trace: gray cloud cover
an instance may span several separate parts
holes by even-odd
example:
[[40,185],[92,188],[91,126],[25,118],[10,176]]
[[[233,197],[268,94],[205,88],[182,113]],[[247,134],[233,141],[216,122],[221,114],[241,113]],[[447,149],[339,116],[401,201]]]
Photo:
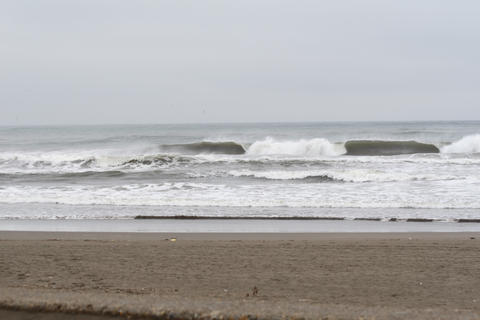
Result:
[[0,5],[0,124],[60,124],[198,122],[370,120],[437,120],[480,119],[480,40],[480,1],[413,0],[277,1],[190,1],[46,0],[40,1],[4,0]]

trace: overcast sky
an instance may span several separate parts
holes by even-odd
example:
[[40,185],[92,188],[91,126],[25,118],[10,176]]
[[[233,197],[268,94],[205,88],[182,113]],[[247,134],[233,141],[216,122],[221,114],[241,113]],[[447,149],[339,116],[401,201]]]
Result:
[[0,125],[132,123],[378,120],[480,120],[480,1],[476,0],[342,0],[320,1],[242,0],[238,1],[182,0],[163,1],[77,0],[2,0],[0,6]]

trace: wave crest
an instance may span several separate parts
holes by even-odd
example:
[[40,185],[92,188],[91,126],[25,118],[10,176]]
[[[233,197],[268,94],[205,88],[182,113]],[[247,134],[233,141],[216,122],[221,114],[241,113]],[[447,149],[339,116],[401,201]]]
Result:
[[69,173],[81,173],[93,171],[116,170],[145,168],[162,168],[190,162],[193,160],[186,156],[157,154],[159,155],[120,156],[106,155],[74,155],[53,153],[49,154],[0,154],[0,173],[7,174],[23,173],[27,174],[40,173],[56,173],[60,174]]
[[176,152],[192,154],[223,154],[240,155],[246,152],[243,146],[237,143],[232,141],[222,142],[212,142],[204,141],[195,143],[185,144],[165,145],[161,146],[161,149],[168,152]]
[[466,136],[455,142],[442,148],[442,153],[480,153],[480,134]]
[[246,153],[249,155],[281,155],[304,156],[336,156],[344,153],[343,147],[337,146],[326,139],[320,138],[311,139],[309,140],[303,139],[295,141],[277,141],[270,137],[269,137],[264,140],[255,142],[248,148]]
[[386,156],[407,154],[428,153],[439,153],[440,151],[435,145],[431,144],[422,143],[414,141],[388,141],[366,140],[354,140],[345,142],[345,148],[347,151],[347,155],[370,156]]

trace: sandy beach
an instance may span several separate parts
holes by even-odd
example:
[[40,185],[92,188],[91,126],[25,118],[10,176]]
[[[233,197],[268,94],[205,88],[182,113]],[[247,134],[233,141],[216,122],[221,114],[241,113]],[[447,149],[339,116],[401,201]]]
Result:
[[0,301],[2,318],[29,319],[33,314],[25,311],[53,311],[53,313],[35,313],[35,319],[62,319],[73,313],[80,319],[96,319],[100,316],[112,315],[116,316],[157,317],[161,319],[223,318],[248,316],[261,319],[296,318],[363,319],[479,319],[480,313],[480,233],[356,233],[252,234],[186,233],[182,234],[152,233],[61,233],[39,232],[0,232]]

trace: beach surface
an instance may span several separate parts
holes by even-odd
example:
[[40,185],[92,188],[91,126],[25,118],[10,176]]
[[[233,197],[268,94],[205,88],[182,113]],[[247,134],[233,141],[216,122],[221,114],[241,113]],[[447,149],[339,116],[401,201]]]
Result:
[[0,233],[0,319],[64,319],[73,315],[75,319],[106,319],[111,316],[170,319],[256,318],[261,319],[295,318],[322,319],[480,319],[480,233],[201,233],[104,233],[60,232],[4,232]]

